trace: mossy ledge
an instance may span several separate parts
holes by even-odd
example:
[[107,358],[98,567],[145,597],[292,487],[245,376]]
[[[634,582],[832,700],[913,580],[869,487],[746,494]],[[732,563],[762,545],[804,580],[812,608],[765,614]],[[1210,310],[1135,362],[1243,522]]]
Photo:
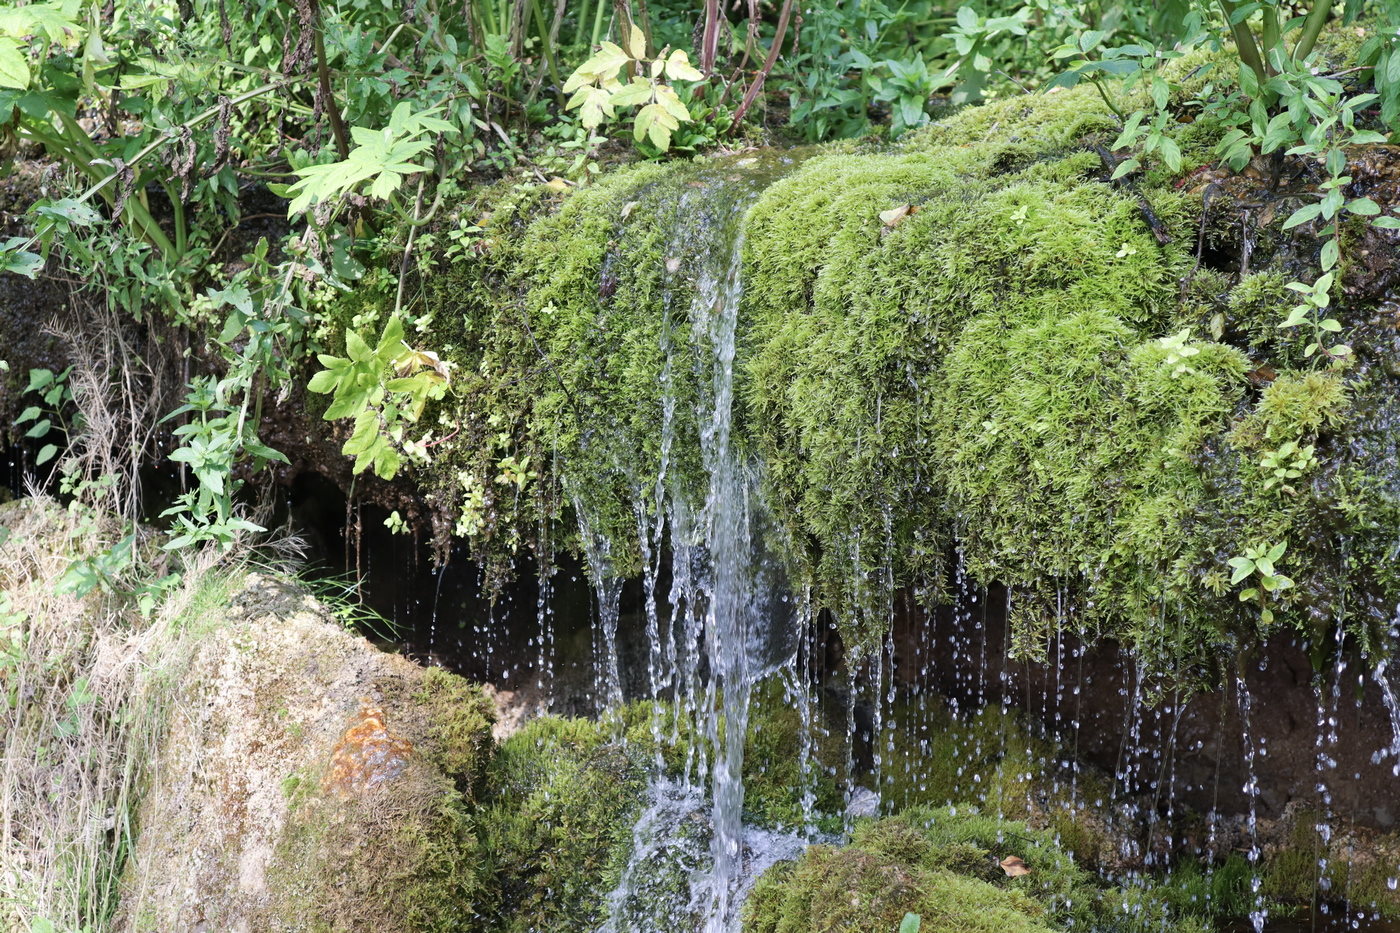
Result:
[[[700,429],[712,357],[688,317],[705,242],[722,198],[761,162],[777,177],[746,211],[737,371],[737,443],[760,462],[792,578],[833,614],[848,645],[859,652],[883,631],[893,590],[911,590],[928,606],[944,599],[953,570],[1011,587],[1017,650],[1034,655],[1058,628],[1130,644],[1150,674],[1201,683],[1221,676],[1220,657],[1283,626],[1320,645],[1341,625],[1364,650],[1381,650],[1400,585],[1390,554],[1400,541],[1400,491],[1384,468],[1397,444],[1397,335],[1381,306],[1396,273],[1358,268],[1339,311],[1357,363],[1332,371],[1303,356],[1296,333],[1280,330],[1294,277],[1306,276],[1317,242],[1308,232],[1260,226],[1247,269],[1238,267],[1228,205],[1254,197],[1295,204],[1305,191],[1267,192],[1245,178],[1228,179],[1203,220],[1201,186],[1151,163],[1138,178],[1113,182],[1103,154],[1117,129],[1093,90],[1077,89],[972,107],[877,152],[849,144],[786,157],[744,155],[624,169],[567,196],[536,189],[492,189],[462,209],[479,215],[484,233],[471,255],[442,264],[425,283],[423,341],[441,348],[463,376],[446,420],[460,427],[425,476],[442,534],[465,535],[479,557],[500,571],[568,546],[590,551],[600,575],[637,574],[650,545],[639,530],[654,527],[659,475],[680,491],[703,488]],[[1283,543],[1292,589],[1241,601],[1251,581],[1231,584],[1229,559]],[[1207,161],[1213,128],[1179,127],[1188,174]],[[1311,447],[1317,457],[1287,483],[1271,479],[1278,451]],[[1353,231],[1355,257],[1396,249],[1393,231]],[[530,461],[525,482],[507,482],[502,464]],[[1378,146],[1354,156],[1368,165],[1395,155]]]

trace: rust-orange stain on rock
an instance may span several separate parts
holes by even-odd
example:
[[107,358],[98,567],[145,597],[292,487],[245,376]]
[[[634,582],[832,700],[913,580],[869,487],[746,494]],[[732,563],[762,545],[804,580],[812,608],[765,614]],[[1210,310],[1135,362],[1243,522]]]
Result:
[[325,786],[343,796],[362,792],[388,782],[402,773],[407,766],[412,747],[408,741],[390,732],[385,724],[383,710],[367,702],[362,705],[357,721],[344,734],[334,750],[330,769],[325,780]]

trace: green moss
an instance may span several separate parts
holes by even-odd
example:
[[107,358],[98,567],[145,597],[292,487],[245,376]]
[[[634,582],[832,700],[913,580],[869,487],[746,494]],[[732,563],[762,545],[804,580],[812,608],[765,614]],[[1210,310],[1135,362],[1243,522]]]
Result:
[[[658,749],[652,737],[653,707],[640,703],[603,722],[542,716],[501,744],[490,771],[490,795],[485,799],[480,817],[482,844],[479,856],[492,878],[496,901],[487,908],[498,930],[590,929],[601,920],[605,897],[618,881],[630,851],[632,828],[643,804],[650,770]],[[668,750],[673,767],[685,753],[684,744]]]
[[[1143,657],[1145,671],[1193,684],[1214,677],[1215,651],[1290,624],[1312,636],[1332,618],[1363,631],[1400,580],[1386,559],[1400,498],[1384,479],[1393,376],[1383,371],[1389,328],[1373,320],[1355,338],[1360,366],[1341,377],[1313,372],[1302,330],[1279,330],[1294,279],[1317,245],[1258,207],[1240,221],[1258,186],[1250,177],[1182,179],[1153,159],[1130,179],[1111,182],[1099,153],[1118,133],[1117,121],[1090,87],[969,107],[878,152],[849,144],[801,154],[799,166],[772,155],[629,167],[559,199],[539,188],[497,187],[469,202],[451,220],[481,228],[470,249],[421,283],[422,313],[458,375],[429,482],[440,544],[454,531],[470,539],[494,586],[530,552],[543,564],[562,546],[588,552],[594,575],[632,575],[640,569],[663,463],[667,486],[691,505],[704,501],[702,414],[709,404],[714,358],[696,288],[744,229],[735,444],[758,461],[792,580],[834,615],[846,646],[858,657],[885,630],[895,589],[908,588],[926,605],[944,599],[955,553],[975,582],[1011,584],[1016,650],[1033,654],[1060,625],[1121,640]],[[1229,51],[1195,50],[1165,66],[1175,110],[1194,119],[1171,125],[1190,170],[1207,162],[1220,129],[1192,103],[1230,60]],[[1228,559],[1281,540],[1289,544],[1282,571],[1301,583],[1271,604],[1272,623],[1229,582]],[[1316,444],[1319,466],[1287,492],[1270,483],[1262,458],[1286,442]],[[1124,94],[1129,108],[1145,101],[1140,88]]]
[[1062,850],[1086,866],[1113,866],[1119,837],[1132,829],[1110,826],[1101,812],[1102,802],[1111,799],[1112,781],[1081,765],[1069,766],[1074,756],[1051,740],[1033,733],[1017,714],[989,705],[968,716],[955,715],[941,700],[916,705],[910,701],[891,709],[892,741],[884,751],[882,800],[887,809],[902,810],[917,806],[943,806],[976,799],[983,811],[1023,822],[1052,835]]
[[[1049,316],[1073,320],[1078,313],[1116,314],[1132,325],[1158,320],[1173,304],[1172,276],[1185,257],[1155,244],[1136,200],[1099,183],[1097,155],[1064,150],[1102,119],[1095,104],[1077,93],[970,110],[889,154],[819,157],[771,188],[750,213],[745,268],[749,330],[745,396],[770,480],[769,488],[799,565],[857,646],[872,634],[860,620],[872,613],[881,620],[891,578],[938,594],[951,537],[934,443],[938,407],[959,418],[957,402],[940,406],[939,368],[956,343],[985,344],[984,331],[964,333],[973,319],[990,332]],[[902,205],[913,208],[895,227],[882,222],[880,212]],[[1161,197],[1160,210],[1174,221],[1184,214],[1178,199]],[[1004,146],[1029,147],[1027,158],[1006,162]]]
[[[745,909],[745,930],[754,933],[803,933],[832,930],[886,932],[897,928],[906,911],[921,915],[924,929],[965,931],[1090,929],[1203,931],[1207,929],[1196,915],[1172,910],[1155,890],[1122,890],[1105,887],[1070,858],[1048,835],[1021,824],[952,808],[937,809],[911,808],[893,817],[858,824],[848,847],[812,846],[797,862],[780,865],[760,879]],[[1016,858],[1029,870],[1012,877],[1000,863]]]
[[485,887],[476,860],[477,843],[468,806],[447,778],[420,760],[411,760],[404,772],[376,786],[344,797],[322,786],[320,776],[300,779],[292,790],[297,800],[280,837],[268,873],[269,900],[260,928],[285,931],[365,929],[392,931],[474,931],[481,928],[467,907],[484,900]]
[[419,689],[413,697],[415,712],[427,718],[426,739],[422,749],[432,763],[457,783],[458,787],[472,799],[480,793],[493,748],[492,727],[496,717],[495,704],[482,689],[441,668],[429,668],[424,672]]
[[[815,816],[833,824],[822,828],[839,829],[839,816],[844,805],[843,791],[834,776],[844,761],[845,752],[837,742],[822,742],[817,729],[808,728],[807,773],[803,771],[803,724],[800,709],[791,701],[781,680],[772,676],[756,689],[749,718],[743,768],[745,792],[744,805],[746,822],[767,827],[800,827],[808,816]],[[810,795],[810,808],[804,805],[804,795]]]
[[1344,419],[1349,400],[1348,387],[1337,372],[1306,371],[1281,374],[1264,389],[1252,413],[1235,428],[1232,439],[1237,445],[1247,448],[1256,448],[1291,441],[1316,440],[1322,432],[1336,428]]
[[1039,921],[1037,905],[1015,892],[1001,891],[989,884],[943,871],[910,870],[896,861],[860,851],[843,851],[824,846],[813,846],[798,863],[770,871],[756,886],[746,907],[745,930],[751,933],[816,933],[839,930],[849,933],[885,933],[897,929],[908,912],[919,914],[925,930],[962,930],[966,933],[1047,933],[1054,928]]
[[1344,900],[1356,908],[1372,910],[1384,918],[1400,918],[1400,897],[1389,882],[1396,877],[1396,855],[1400,853],[1400,841],[1393,835],[1387,836],[1363,830],[1349,832],[1346,827],[1336,826],[1330,841],[1324,841],[1316,826],[1330,822],[1325,814],[1300,808],[1287,817],[1288,832],[1282,839],[1266,847],[1260,875],[1263,895],[1282,904],[1307,905],[1316,902]]

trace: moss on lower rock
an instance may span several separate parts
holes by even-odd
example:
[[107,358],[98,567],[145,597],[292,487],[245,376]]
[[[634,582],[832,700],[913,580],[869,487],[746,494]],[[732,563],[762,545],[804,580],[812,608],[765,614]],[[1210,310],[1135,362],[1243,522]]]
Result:
[[633,826],[645,800],[648,779],[660,755],[663,767],[677,770],[685,754],[685,744],[657,743],[657,710],[649,704],[633,704],[600,721],[541,717],[502,743],[490,769],[490,791],[480,811],[481,859],[496,894],[489,910],[493,927],[513,933],[549,929],[589,929],[601,921],[606,896],[619,880],[631,848]]
[[290,811],[267,871],[270,892],[262,923],[270,930],[361,930],[470,931],[484,928],[477,911],[488,898],[487,878],[480,870],[472,800],[485,788],[495,707],[481,689],[441,669],[405,668],[375,683],[376,704],[363,703],[326,760],[286,785]]
[[891,817],[858,825],[847,847],[813,846],[796,862],[778,866],[759,880],[745,909],[745,933],[816,933],[830,930],[884,932],[896,929],[906,912],[920,915],[922,930],[949,933],[1014,930],[1029,933],[1065,929],[1129,931],[1167,929],[1198,932],[1207,929],[1200,918],[1172,912],[1162,899],[1142,891],[1123,891],[1103,885],[1066,855],[1049,836],[1021,824],[957,810],[913,808]]
[[482,929],[472,910],[487,890],[478,859],[471,790],[482,786],[490,750],[493,711],[479,689],[448,673],[427,671],[401,657],[382,653],[345,631],[302,588],[288,582],[252,576],[247,585],[201,619],[187,666],[171,689],[181,715],[171,716],[141,809],[140,830],[124,884],[123,915],[136,930],[192,929],[462,931]]

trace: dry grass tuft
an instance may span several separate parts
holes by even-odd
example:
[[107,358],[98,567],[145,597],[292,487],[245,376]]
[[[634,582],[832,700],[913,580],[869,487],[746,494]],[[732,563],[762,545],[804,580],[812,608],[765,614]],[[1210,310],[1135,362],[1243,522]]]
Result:
[[166,717],[171,681],[190,651],[190,621],[221,601],[234,574],[214,556],[197,557],[150,619],[144,619],[117,599],[97,591],[81,599],[61,591],[60,581],[74,558],[89,555],[121,533],[121,525],[83,507],[65,509],[48,499],[31,498],[0,506],[0,614],[0,886],[0,931],[29,931],[46,920],[56,931],[102,931],[116,907],[123,865],[135,836],[134,809]]

